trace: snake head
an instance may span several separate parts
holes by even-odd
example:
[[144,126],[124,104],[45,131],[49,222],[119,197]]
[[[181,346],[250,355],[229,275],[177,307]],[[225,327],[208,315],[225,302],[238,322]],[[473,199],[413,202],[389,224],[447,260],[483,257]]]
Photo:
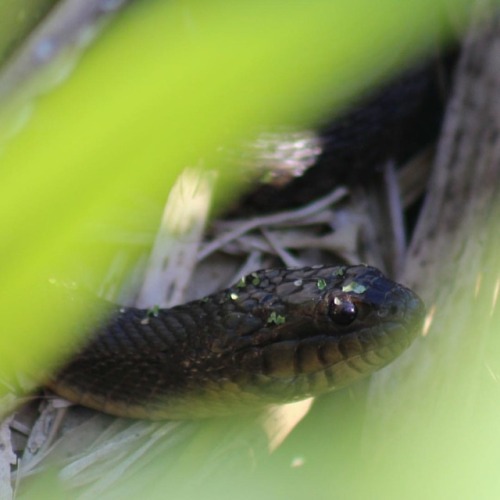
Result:
[[[394,359],[410,345],[422,324],[425,310],[422,302],[413,291],[388,279],[376,268],[361,265],[348,267],[344,266],[335,267],[319,266],[297,270],[289,269],[253,273],[253,289],[246,292],[253,305],[253,313],[266,325],[250,336],[233,357],[238,371],[254,373],[246,377],[251,392],[258,391],[268,393],[270,399],[282,397],[293,400],[319,394],[344,386],[381,368]],[[252,387],[257,378],[259,388]]]

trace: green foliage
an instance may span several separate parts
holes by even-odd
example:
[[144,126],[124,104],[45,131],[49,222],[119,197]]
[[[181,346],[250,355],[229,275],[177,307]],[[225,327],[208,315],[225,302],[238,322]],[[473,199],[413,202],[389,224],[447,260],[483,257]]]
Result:
[[[44,287],[35,286],[47,276],[56,275],[71,261],[71,256],[89,237],[89,227],[102,220],[110,220],[135,198],[163,198],[184,166],[196,164],[200,158],[208,158],[217,147],[248,135],[263,124],[312,121],[397,68],[397,63],[423,52],[438,27],[435,2],[418,0],[413,2],[381,1],[374,10],[372,2],[297,2],[263,1],[247,3],[197,1],[177,3],[152,0],[133,3],[90,49],[64,83],[38,99],[22,130],[6,145],[0,163],[0,216],[2,279],[0,298],[5,330],[13,334],[2,338],[0,354],[23,371],[37,372],[69,332],[53,329],[54,315],[64,323],[65,312],[46,305]],[[224,169],[220,189],[224,192]]]

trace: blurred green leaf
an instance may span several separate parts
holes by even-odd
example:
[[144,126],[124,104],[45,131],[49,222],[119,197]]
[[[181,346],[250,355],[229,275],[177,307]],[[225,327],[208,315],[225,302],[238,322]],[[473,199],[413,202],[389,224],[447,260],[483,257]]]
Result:
[[[44,287],[35,286],[67,264],[75,248],[88,238],[88,226],[109,216],[137,197],[164,198],[181,169],[213,154],[217,147],[252,133],[259,126],[316,119],[396,69],[401,62],[422,53],[443,29],[436,14],[441,3],[428,0],[406,1],[387,0],[377,3],[376,10],[368,0],[299,2],[259,1],[250,3],[206,2],[170,2],[147,0],[135,3],[120,16],[89,51],[62,85],[39,98],[22,130],[7,145],[0,160],[0,230],[3,237],[0,253],[2,283],[0,301],[5,331],[13,332],[0,343],[0,359],[8,359],[21,371],[37,372],[51,353],[57,352],[63,332],[53,330],[54,314],[62,321],[65,315],[44,302]],[[465,13],[467,2],[455,1],[455,9]]]

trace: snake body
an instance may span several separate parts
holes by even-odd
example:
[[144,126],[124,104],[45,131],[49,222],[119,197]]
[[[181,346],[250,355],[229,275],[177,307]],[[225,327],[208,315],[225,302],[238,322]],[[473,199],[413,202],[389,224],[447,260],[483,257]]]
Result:
[[386,365],[408,347],[422,323],[424,308],[422,302],[412,291],[386,278],[378,270],[367,266],[317,267],[263,270],[250,274],[232,287],[199,300],[168,309],[145,310],[105,305],[104,317],[96,324],[88,322],[93,331],[89,340],[47,383],[51,389],[71,401],[118,416],[154,419],[176,419],[218,416],[257,410],[273,403],[286,403],[321,394],[344,386]]

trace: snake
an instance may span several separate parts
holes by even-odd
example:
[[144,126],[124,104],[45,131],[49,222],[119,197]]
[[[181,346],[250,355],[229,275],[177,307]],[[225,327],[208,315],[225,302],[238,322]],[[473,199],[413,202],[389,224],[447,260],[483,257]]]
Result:
[[347,386],[390,363],[409,346],[421,327],[425,312],[423,302],[413,291],[385,277],[378,269],[364,265],[350,266],[319,266],[260,270],[247,275],[231,287],[198,300],[166,309],[122,307],[95,298],[83,300],[77,291],[71,300],[87,302],[86,340],[71,357],[57,368],[46,384],[52,391],[71,401],[115,416],[154,420],[207,418],[259,411],[270,405],[289,403],[316,396]]

